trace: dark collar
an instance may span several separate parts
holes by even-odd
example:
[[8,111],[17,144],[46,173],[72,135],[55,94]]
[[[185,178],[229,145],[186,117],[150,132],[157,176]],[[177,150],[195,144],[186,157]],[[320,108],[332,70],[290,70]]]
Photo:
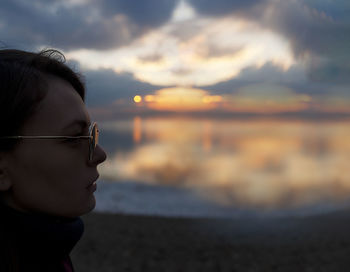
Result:
[[1,225],[14,239],[20,250],[28,250],[34,246],[37,248],[42,248],[45,253],[57,255],[68,255],[76,244],[80,239],[84,231],[84,224],[80,217],[72,218],[65,218],[52,216],[41,214],[35,214],[25,213],[14,209],[3,204],[0,204]]

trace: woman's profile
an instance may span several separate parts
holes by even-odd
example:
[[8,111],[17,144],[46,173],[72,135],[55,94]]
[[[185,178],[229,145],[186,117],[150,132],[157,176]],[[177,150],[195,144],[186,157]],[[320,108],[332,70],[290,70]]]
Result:
[[91,120],[84,103],[85,95],[84,85],[80,77],[64,63],[64,56],[56,50],[46,50],[39,53],[33,53],[19,50],[3,49],[0,53],[0,211],[0,271],[74,271],[69,254],[83,234],[84,226],[80,216],[93,210],[95,206],[95,198],[93,193],[96,189],[96,181],[98,177],[97,165],[106,160],[106,154],[98,144],[98,132],[97,124]]

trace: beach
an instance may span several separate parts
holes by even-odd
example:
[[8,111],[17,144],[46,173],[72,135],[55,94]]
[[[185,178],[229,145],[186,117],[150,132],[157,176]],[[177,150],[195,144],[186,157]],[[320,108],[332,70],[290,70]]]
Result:
[[85,226],[84,235],[72,252],[71,256],[76,272],[98,271],[102,272],[113,271],[202,271],[338,271],[349,271],[350,263],[350,210],[343,210],[321,215],[292,217],[230,219],[218,218],[191,218],[133,215],[95,212],[82,216]]

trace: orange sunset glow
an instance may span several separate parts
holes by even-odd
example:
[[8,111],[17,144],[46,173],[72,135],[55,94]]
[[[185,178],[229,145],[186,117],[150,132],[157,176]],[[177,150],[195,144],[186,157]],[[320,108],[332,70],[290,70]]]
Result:
[[[223,100],[222,96],[215,95],[211,95],[206,91],[199,89],[192,88],[186,87],[176,87],[174,88],[167,88],[158,90],[154,94],[150,95],[145,95],[144,98],[146,105],[149,109],[171,111],[203,111],[213,109],[219,106]],[[142,98],[139,96],[135,96],[134,99],[135,103],[141,102]]]
[[[235,94],[217,95],[212,95],[207,91],[201,89],[188,87],[177,87],[160,89],[152,94],[147,94],[143,96],[137,95],[133,97],[133,101],[137,104],[143,103],[146,108],[159,111],[176,111],[180,112],[193,111],[206,111],[220,109],[229,112],[275,113],[284,112],[296,112],[309,109],[312,104],[312,99],[309,95],[296,93],[286,87],[270,85],[251,85],[237,90]],[[325,109],[330,107],[323,107]]]

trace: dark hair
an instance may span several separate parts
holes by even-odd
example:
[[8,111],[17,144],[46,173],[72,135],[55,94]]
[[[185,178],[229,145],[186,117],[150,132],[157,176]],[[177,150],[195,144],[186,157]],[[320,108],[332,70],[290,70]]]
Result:
[[[65,64],[66,60],[63,54],[57,50],[51,49],[44,50],[38,53],[35,53],[12,49],[2,49],[0,52],[0,122],[1,126],[0,133],[0,137],[5,136],[17,135],[24,124],[35,112],[39,104],[47,94],[48,86],[47,75],[54,75],[70,83],[84,101],[85,99],[85,89],[81,75],[75,72]],[[19,140],[12,139],[2,139],[0,142],[0,151],[10,151],[14,149]]]

